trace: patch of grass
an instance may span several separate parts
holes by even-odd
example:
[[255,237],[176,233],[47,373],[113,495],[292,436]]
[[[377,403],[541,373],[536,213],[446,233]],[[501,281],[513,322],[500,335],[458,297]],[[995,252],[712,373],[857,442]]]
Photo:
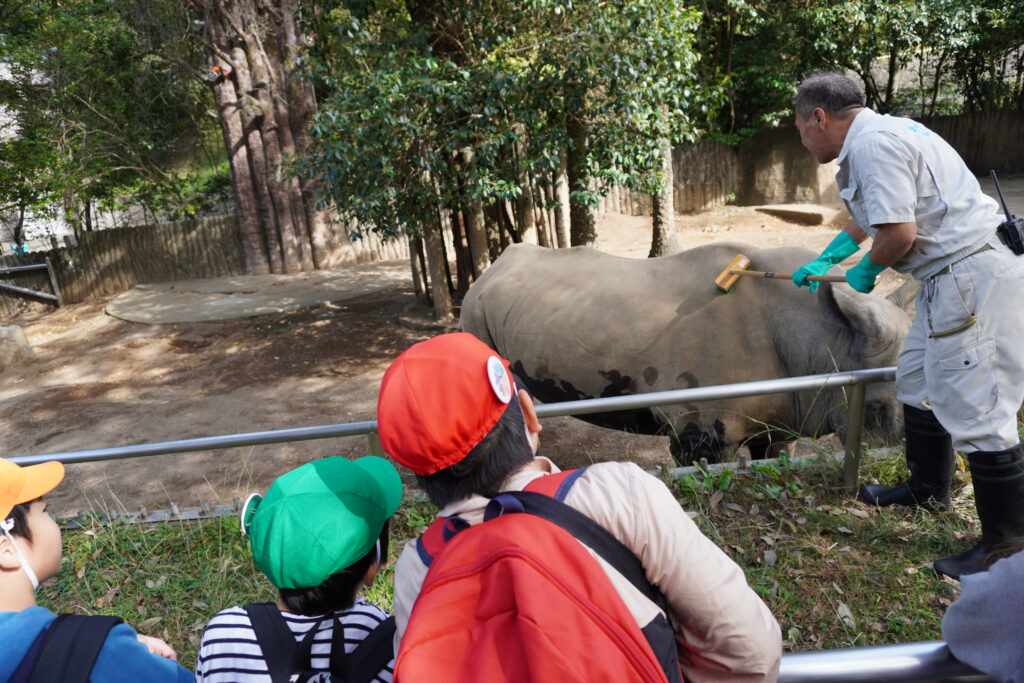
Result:
[[[936,639],[941,637],[941,615],[958,593],[954,585],[939,578],[930,567],[934,560],[964,549],[974,520],[959,513],[934,514],[902,507],[880,509],[853,501],[841,488],[841,464],[830,460],[804,461],[796,465],[784,457],[777,463],[754,463],[752,471],[735,475],[725,490],[717,478],[708,486],[693,487],[694,477],[670,482],[684,508],[697,511],[699,527],[745,569],[750,584],[764,599],[782,627],[787,651],[840,648]],[[901,459],[866,459],[861,470],[862,479],[894,483],[906,475]],[[974,508],[971,500],[960,499],[958,509]]]
[[[697,514],[698,525],[740,565],[781,624],[787,651],[836,648],[939,639],[941,616],[958,591],[933,573],[930,562],[967,547],[975,521],[964,513],[934,514],[903,508],[877,509],[851,500],[841,488],[841,463],[826,459],[794,462],[785,457],[775,463],[758,463],[744,473],[718,474],[707,472],[668,482],[684,508]],[[39,593],[41,603],[57,612],[116,614],[144,633],[162,637],[177,649],[183,666],[193,667],[202,629],[214,613],[229,606],[275,599],[275,591],[254,565],[235,518],[147,525],[86,523],[83,528],[65,531],[65,565],[61,574]],[[408,496],[392,521],[390,560],[365,598],[385,609],[391,610],[393,563],[405,541],[421,533],[438,512],[429,502]],[[864,458],[861,479],[891,483],[905,476],[901,458]],[[967,486],[956,503],[959,510],[974,513]]]

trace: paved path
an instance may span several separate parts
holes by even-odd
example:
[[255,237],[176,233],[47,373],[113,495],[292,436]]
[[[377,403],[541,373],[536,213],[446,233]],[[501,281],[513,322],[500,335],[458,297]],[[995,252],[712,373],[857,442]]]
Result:
[[105,308],[108,314],[126,321],[151,324],[219,320],[256,316],[293,310],[326,302],[345,300],[411,281],[410,269],[406,260],[362,264],[341,269],[289,275],[242,276],[173,282],[142,284],[112,299]]

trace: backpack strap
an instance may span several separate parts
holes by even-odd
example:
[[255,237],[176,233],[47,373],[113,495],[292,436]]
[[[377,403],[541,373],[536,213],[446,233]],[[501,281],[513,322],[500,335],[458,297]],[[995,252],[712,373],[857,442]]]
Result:
[[[308,681],[320,680],[321,673],[313,672],[312,661],[312,648],[316,635],[323,623],[329,619],[332,621],[332,632],[329,668],[333,680],[348,681],[348,673],[347,658],[345,652],[343,628],[335,614],[323,615],[304,636],[294,651],[291,665],[292,679],[301,683]],[[295,679],[294,672],[303,672]]]
[[39,656],[43,642],[47,633],[47,629],[40,630],[23,657],[17,668],[12,674],[7,683],[28,683],[34,667]]
[[550,497],[563,503],[572,486],[585,471],[586,467],[573,470],[564,471],[536,478],[527,485],[524,490],[539,493]]
[[390,616],[379,624],[365,637],[348,657],[349,676],[348,683],[369,683],[385,668],[394,657],[393,639],[396,630],[395,617]]
[[246,605],[244,608],[248,615],[268,669],[272,683],[287,683],[292,673],[292,666],[297,644],[294,635],[288,627],[276,604],[267,602]]
[[642,631],[670,683],[682,683],[681,670],[679,666],[674,631],[669,620],[671,614],[667,601],[661,591],[648,580],[642,564],[635,554],[607,530],[589,517],[565,503],[536,492],[527,490],[502,493],[493,499],[485,513],[485,521],[506,512],[523,512],[543,518],[561,527],[607,562],[663,612]]
[[660,590],[649,582],[642,564],[635,554],[603,527],[576,509],[551,497],[532,491],[501,493],[489,503],[485,519],[500,515],[504,511],[512,512],[518,510],[541,517],[560,526],[601,557],[666,614],[670,614],[667,603]]
[[[433,561],[441,552],[450,538],[467,526],[461,518],[438,517],[416,541],[417,552],[424,565],[429,568]],[[586,468],[579,468],[539,477],[530,482],[524,489],[553,498],[558,501],[564,501],[573,484],[585,472]]]
[[92,616],[62,614],[57,616],[47,629],[34,667],[28,679],[30,683],[48,683],[56,681],[63,683],[88,683],[93,668],[111,628],[123,622],[120,618],[102,615]]

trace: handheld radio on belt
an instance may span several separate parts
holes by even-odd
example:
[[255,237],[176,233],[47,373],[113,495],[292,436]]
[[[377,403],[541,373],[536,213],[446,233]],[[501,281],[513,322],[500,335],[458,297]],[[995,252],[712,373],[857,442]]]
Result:
[[995,171],[990,169],[990,173],[1003,208],[1006,220],[998,226],[997,231],[1002,239],[1015,255],[1024,255],[1024,218],[1014,216],[1010,211],[1001,190]]

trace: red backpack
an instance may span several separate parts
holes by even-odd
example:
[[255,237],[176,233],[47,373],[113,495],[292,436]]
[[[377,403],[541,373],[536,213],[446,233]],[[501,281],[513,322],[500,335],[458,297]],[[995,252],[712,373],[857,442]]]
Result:
[[673,629],[662,614],[641,630],[598,562],[580,543],[590,547],[668,614],[663,595],[647,581],[641,562],[607,530],[562,501],[582,469],[538,478],[525,491],[501,493],[487,505],[483,523],[471,526],[459,517],[437,519],[417,542],[420,557],[429,568],[402,640],[395,668],[395,683],[515,682],[621,682],[682,683]]

